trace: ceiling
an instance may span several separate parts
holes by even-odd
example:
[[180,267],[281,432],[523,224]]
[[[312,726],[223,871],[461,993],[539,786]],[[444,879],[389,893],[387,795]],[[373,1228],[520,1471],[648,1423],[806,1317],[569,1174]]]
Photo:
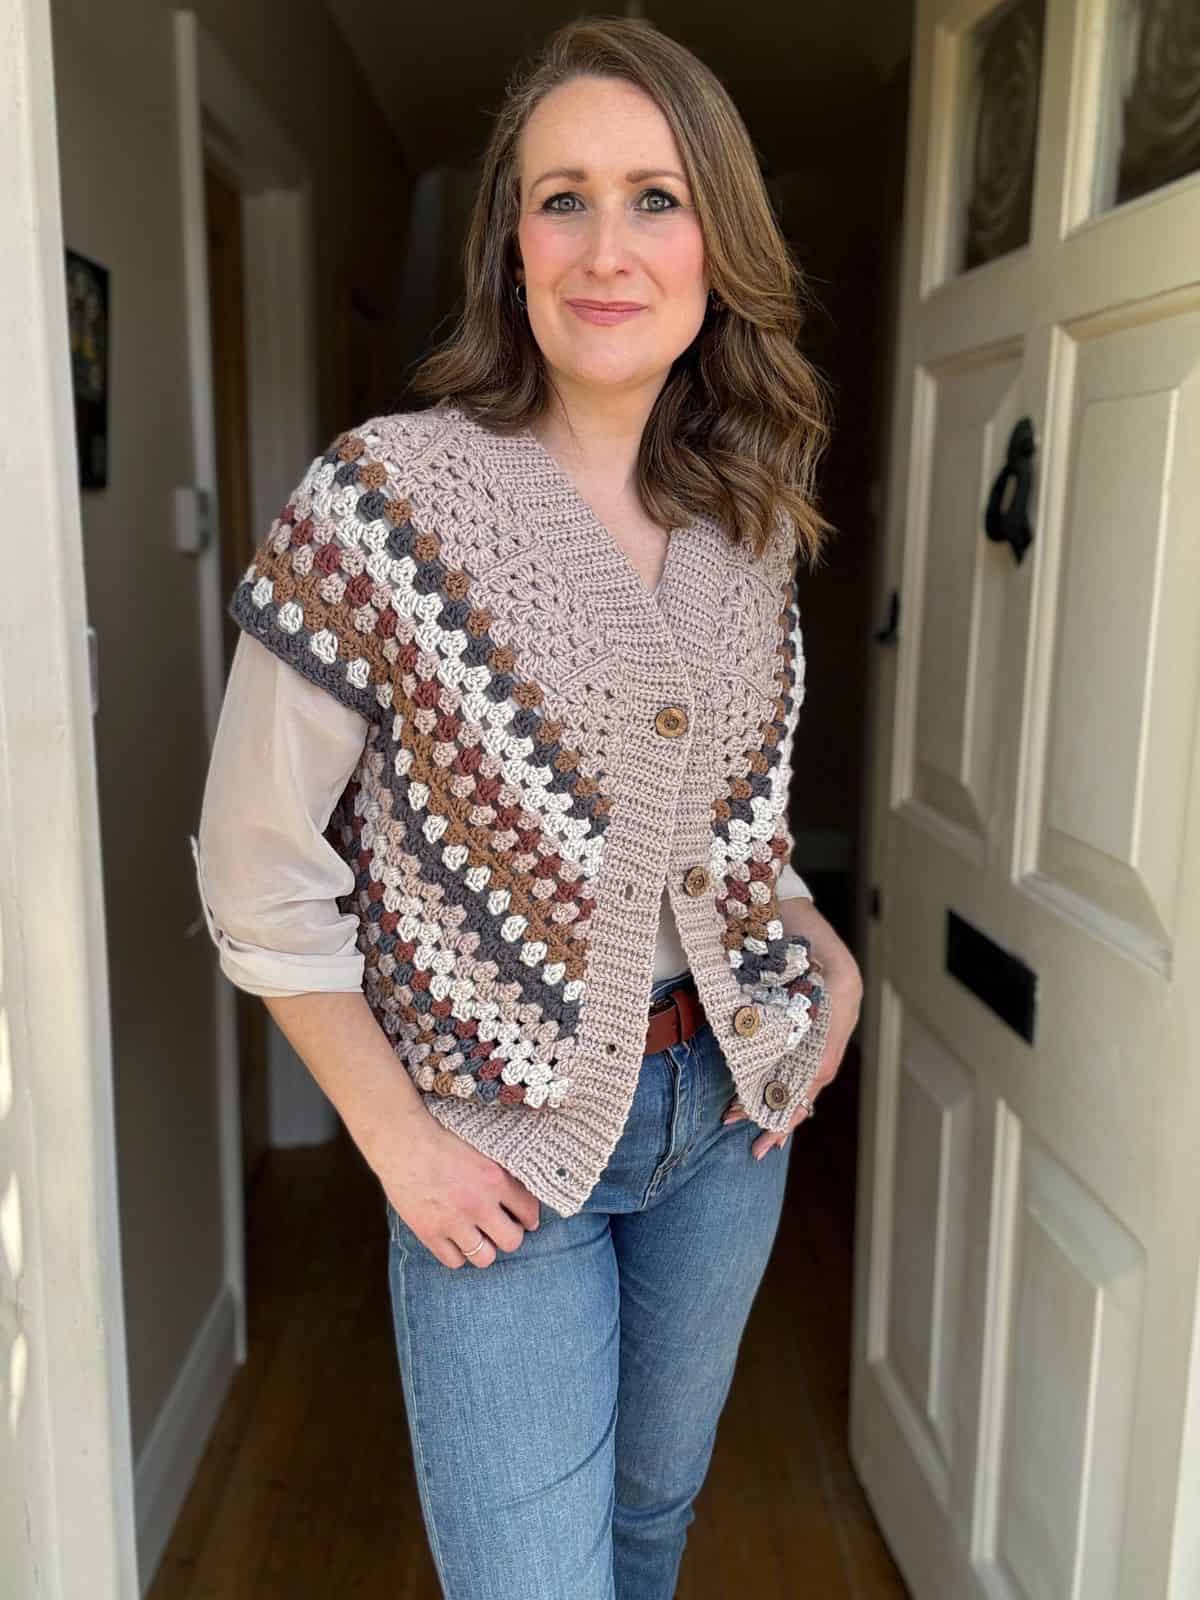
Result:
[[[717,73],[738,103],[767,175],[813,165],[822,141],[836,136],[860,104],[892,76],[908,56],[913,0],[750,0],[734,7],[729,0],[648,0],[628,6],[688,46]],[[395,0],[327,0],[328,7],[358,60],[415,173],[441,163],[469,161],[481,147],[511,71],[554,28],[574,15],[619,13],[619,5],[596,11],[551,0],[520,0],[512,8],[485,0],[446,0],[441,4],[406,5]]]

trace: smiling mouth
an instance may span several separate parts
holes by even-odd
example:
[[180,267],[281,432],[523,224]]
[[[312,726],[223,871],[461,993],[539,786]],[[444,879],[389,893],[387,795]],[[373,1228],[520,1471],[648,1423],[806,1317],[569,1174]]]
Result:
[[626,302],[603,302],[580,300],[568,300],[566,303],[573,312],[582,319],[594,324],[605,325],[612,325],[623,321],[646,308],[641,304]]

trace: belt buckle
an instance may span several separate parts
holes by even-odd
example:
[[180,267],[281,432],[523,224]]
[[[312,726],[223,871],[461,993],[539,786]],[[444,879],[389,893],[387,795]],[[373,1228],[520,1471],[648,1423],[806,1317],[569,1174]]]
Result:
[[653,1016],[676,1004],[674,992],[670,992],[654,1001],[649,1008],[649,1015]]

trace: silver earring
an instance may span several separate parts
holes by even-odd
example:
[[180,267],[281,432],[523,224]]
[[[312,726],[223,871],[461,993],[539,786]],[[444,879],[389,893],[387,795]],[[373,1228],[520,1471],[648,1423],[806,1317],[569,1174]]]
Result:
[[527,303],[525,285],[519,281],[515,288],[515,296],[519,305],[523,308],[527,308]]

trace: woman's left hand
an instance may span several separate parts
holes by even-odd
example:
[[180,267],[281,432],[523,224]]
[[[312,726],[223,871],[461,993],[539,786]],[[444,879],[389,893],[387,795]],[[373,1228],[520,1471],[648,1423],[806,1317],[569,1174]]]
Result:
[[[863,992],[862,976],[852,953],[807,897],[797,896],[780,901],[781,916],[788,937],[801,935],[809,940],[812,957],[823,969],[821,982],[831,1011],[829,1031],[818,1071],[806,1090],[809,1101],[815,1103],[816,1095],[836,1077],[848,1042],[858,1022]],[[784,1144],[792,1131],[810,1114],[799,1107],[785,1131],[763,1131],[750,1148],[756,1159],[761,1159],[770,1149]],[[748,1117],[739,1097],[732,1099],[721,1120],[727,1124]]]

